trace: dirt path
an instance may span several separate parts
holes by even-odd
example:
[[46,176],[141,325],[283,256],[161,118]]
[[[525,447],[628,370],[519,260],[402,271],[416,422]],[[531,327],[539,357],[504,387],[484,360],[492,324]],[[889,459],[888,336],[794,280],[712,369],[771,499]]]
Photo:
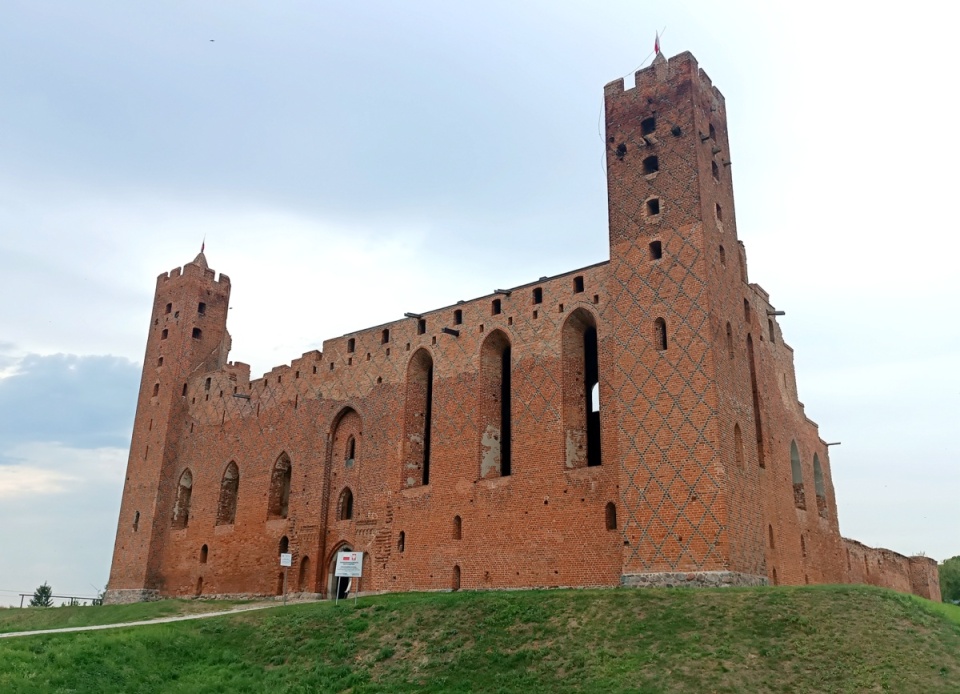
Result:
[[26,636],[111,629],[199,619],[236,614],[243,612],[282,606],[280,602],[269,602],[243,606],[232,609],[206,613],[200,613],[157,618],[146,620],[99,625],[28,631],[0,633],[0,639]]

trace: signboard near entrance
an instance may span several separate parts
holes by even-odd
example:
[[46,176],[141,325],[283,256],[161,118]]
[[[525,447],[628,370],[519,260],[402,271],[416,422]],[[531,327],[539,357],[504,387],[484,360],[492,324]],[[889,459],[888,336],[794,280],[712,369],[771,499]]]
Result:
[[348,552],[338,552],[335,572],[335,576],[340,577],[362,577],[362,568],[363,552],[356,552],[350,551]]
[[280,567],[292,567],[292,553],[280,553]]

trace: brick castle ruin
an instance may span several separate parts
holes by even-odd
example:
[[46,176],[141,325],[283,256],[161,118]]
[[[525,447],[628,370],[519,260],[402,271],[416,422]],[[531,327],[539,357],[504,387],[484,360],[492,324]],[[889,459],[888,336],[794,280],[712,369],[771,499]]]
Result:
[[109,585],[107,603],[193,595],[275,595],[284,588],[279,553],[294,555],[287,581],[292,592],[334,595],[333,562],[338,550],[364,551],[361,592],[573,586],[724,585],[871,583],[940,600],[935,561],[872,548],[841,537],[827,445],[797,399],[792,349],[785,343],[767,292],[748,280],[745,250],[737,236],[724,98],[688,52],[637,71],[633,89],[618,80],[605,87],[610,260],[326,341],[322,347],[251,381],[249,365],[227,361],[232,341],[226,328],[230,279],[210,269],[203,254],[157,280]]

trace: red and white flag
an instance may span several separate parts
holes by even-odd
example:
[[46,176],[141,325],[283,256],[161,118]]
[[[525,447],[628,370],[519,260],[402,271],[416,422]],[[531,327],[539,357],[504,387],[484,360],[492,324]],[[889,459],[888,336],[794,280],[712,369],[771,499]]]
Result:
[[654,50],[655,51],[655,55],[659,55],[660,52],[659,37],[658,31],[656,34]]

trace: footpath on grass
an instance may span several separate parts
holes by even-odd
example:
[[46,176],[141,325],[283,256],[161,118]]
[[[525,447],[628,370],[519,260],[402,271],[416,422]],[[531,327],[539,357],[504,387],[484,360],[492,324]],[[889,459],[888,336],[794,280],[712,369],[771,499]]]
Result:
[[0,633],[0,638],[8,638],[76,632],[112,629],[135,626],[142,626],[165,623],[201,619],[228,615],[280,606],[282,604],[275,601],[243,605],[230,609],[211,612],[185,614],[135,621],[71,627]]

